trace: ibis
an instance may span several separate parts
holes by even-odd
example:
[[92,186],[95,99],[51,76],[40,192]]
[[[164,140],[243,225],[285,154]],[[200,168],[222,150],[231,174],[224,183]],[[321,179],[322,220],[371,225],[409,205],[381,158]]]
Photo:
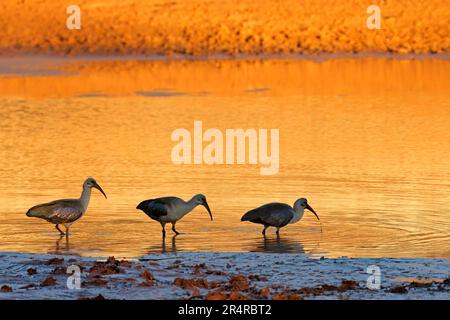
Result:
[[[87,178],[83,184],[83,189],[80,198],[76,199],[63,199],[43,204],[37,205],[29,209],[26,214],[29,217],[34,217],[43,219],[55,225],[56,229],[61,233],[59,234],[68,236],[70,226],[76,221],[82,217],[87,210],[91,195],[91,189],[96,188],[107,198],[106,194],[103,190],[93,178]],[[66,229],[66,234],[59,227],[60,223],[64,225]]]
[[287,225],[298,222],[303,217],[305,209],[311,211],[319,221],[319,217],[312,207],[310,206],[305,198],[301,198],[296,200],[293,207],[284,203],[269,203],[249,211],[242,216],[241,221],[249,221],[253,223],[262,224],[264,227],[261,233],[265,236],[267,227],[276,227],[277,231],[276,232],[279,236],[279,229]]
[[205,196],[201,194],[197,194],[188,201],[184,201],[183,199],[176,197],[164,197],[142,201],[136,208],[143,211],[148,216],[152,219],[157,221],[161,224],[163,237],[165,237],[165,226],[168,222],[172,224],[172,230],[177,236],[179,233],[175,227],[177,221],[178,221],[200,204],[204,206],[208,212],[212,222],[213,217]]

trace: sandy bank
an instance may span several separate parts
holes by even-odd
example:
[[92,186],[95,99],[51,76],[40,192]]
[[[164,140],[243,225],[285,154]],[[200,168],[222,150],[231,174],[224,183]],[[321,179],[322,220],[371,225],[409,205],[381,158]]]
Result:
[[[144,256],[128,261],[112,259],[100,261],[94,258],[82,258],[75,256],[64,256],[11,253],[0,253],[0,299],[78,299],[95,298],[118,299],[449,299],[450,283],[448,277],[450,273],[449,261],[445,259],[351,259],[347,258],[335,259],[313,259],[301,254],[216,253],[186,253]],[[67,289],[67,266],[75,265],[81,267],[81,289]],[[371,291],[367,286],[368,277],[367,268],[374,265],[379,266],[381,274],[381,289]]]
[[258,1],[249,0],[237,1],[202,0],[180,1],[156,0],[143,1],[135,0],[120,1],[116,0],[91,1],[83,0],[77,1],[82,13],[81,30],[67,30],[66,25],[68,3],[64,0],[2,0],[0,4],[0,53],[42,53],[75,54],[89,53],[102,54],[115,54],[138,53],[142,54],[161,53],[165,54],[178,53],[200,55],[216,53],[232,54],[245,53],[249,54],[268,53],[306,53],[325,52],[332,53],[373,52],[422,53],[450,52],[450,5],[447,1],[431,0],[420,2],[411,0],[379,1],[372,2],[381,7],[381,30],[369,30],[366,26],[368,1],[359,0],[340,0],[331,2],[327,0],[281,1],[262,0]]

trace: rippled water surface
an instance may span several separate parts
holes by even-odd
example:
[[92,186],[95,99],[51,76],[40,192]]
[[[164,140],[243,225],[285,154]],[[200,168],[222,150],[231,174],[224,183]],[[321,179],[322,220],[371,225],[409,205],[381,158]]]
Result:
[[[49,252],[71,252],[83,255],[115,255],[130,256],[167,251],[226,251],[305,252],[316,256],[387,257],[449,257],[450,229],[450,61],[446,59],[392,59],[376,58],[313,60],[242,60],[196,61],[100,60],[2,59],[0,65],[0,251]],[[276,128],[280,130],[280,171],[277,175],[261,176],[258,165],[173,165],[171,159],[171,133],[178,128],[193,130],[194,120],[202,120],[204,129],[216,128],[224,132],[228,128]],[[53,226],[43,221],[26,217],[25,212],[33,205],[55,199],[80,196],[82,182],[88,176],[94,176],[109,196],[107,201],[95,190],[87,214],[74,225],[68,242],[59,238]],[[183,234],[173,239],[170,231],[165,242],[161,240],[160,225],[134,208],[141,200],[166,195],[176,195],[186,199],[197,193],[205,193],[215,218],[211,223],[205,210],[199,206],[176,225]],[[292,203],[300,196],[305,196],[321,218],[321,224],[309,213],[300,222],[283,228],[280,240],[270,231],[267,239],[262,238],[260,225],[239,222],[241,215],[249,209],[271,201]]]

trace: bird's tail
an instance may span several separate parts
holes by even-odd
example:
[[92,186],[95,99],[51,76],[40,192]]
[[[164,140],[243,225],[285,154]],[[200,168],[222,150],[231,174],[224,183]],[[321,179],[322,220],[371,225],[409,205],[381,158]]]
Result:
[[30,217],[45,218],[48,214],[48,212],[47,211],[42,209],[40,205],[33,207],[29,209],[26,213],[26,216]]
[[152,200],[145,200],[141,202],[137,205],[136,209],[138,209],[143,211],[148,207],[148,203]]
[[27,216],[30,217],[36,217],[41,218],[42,216],[42,214],[38,211],[34,211],[31,209],[29,209],[26,213]]
[[241,217],[241,221],[249,221],[253,220],[257,218],[256,215],[256,214],[255,210],[250,210]]

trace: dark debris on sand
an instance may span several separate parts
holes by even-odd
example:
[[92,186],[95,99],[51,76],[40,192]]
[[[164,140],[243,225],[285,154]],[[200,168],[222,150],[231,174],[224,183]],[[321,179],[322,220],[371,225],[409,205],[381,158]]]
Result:
[[11,292],[13,291],[12,287],[11,287],[7,285],[3,285],[0,289],[1,292]]
[[10,285],[3,285],[0,291],[4,294],[16,294],[22,292],[29,292],[39,296],[39,291],[47,287],[51,288],[52,294],[60,289],[67,291],[65,284],[69,275],[66,273],[68,265],[77,265],[82,273],[81,289],[74,299],[93,300],[100,300],[105,299],[105,294],[112,295],[115,299],[121,296],[116,293],[126,289],[129,294],[125,298],[153,296],[155,292],[162,292],[170,298],[197,300],[265,300],[269,299],[278,300],[291,300],[314,299],[322,297],[344,298],[358,296],[368,296],[382,292],[390,294],[407,296],[411,292],[419,290],[425,290],[437,292],[449,292],[450,279],[446,279],[441,282],[434,282],[426,283],[417,281],[384,287],[377,291],[370,290],[361,282],[351,279],[343,279],[338,283],[325,283],[318,285],[296,287],[272,278],[277,274],[270,272],[263,275],[243,272],[244,268],[230,266],[222,271],[218,265],[202,263],[192,264],[184,263],[180,260],[158,262],[147,259],[136,261],[118,260],[114,256],[102,261],[80,258],[71,258],[66,261],[62,258],[54,257],[46,260],[41,260],[41,267],[34,262],[32,267],[26,266],[25,270],[34,283],[25,282],[18,285],[15,291]]

